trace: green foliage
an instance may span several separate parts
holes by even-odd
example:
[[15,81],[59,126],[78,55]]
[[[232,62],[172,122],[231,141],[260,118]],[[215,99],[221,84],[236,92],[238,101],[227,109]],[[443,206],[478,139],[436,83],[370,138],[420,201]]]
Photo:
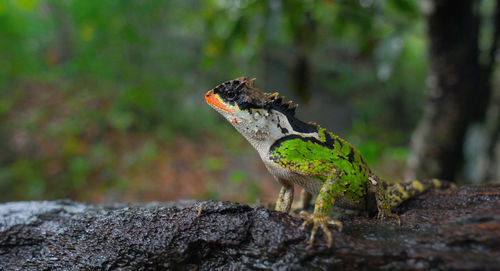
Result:
[[207,170],[212,171],[219,171],[225,168],[225,162],[219,157],[207,157],[204,161],[204,166]]
[[230,178],[233,183],[236,184],[242,183],[246,178],[246,173],[243,171],[239,170],[235,170],[230,173]]
[[[256,200],[260,189],[241,169],[227,169],[227,162],[231,157],[245,153],[241,138],[203,103],[203,93],[218,83],[241,75],[258,76],[263,87],[274,82],[288,82],[289,71],[298,55],[305,55],[312,62],[314,83],[348,108],[345,118],[352,119],[352,127],[346,133],[370,161],[386,156],[403,159],[404,149],[391,154],[381,150],[394,145],[399,148],[405,144],[419,113],[426,70],[423,25],[415,0],[359,1],[342,0],[280,1],[248,0],[234,1],[218,0],[192,1],[112,1],[0,0],[0,137],[0,200],[31,199],[66,197],[88,200],[95,199],[95,194],[113,193],[125,189],[154,189],[138,185],[137,177],[153,179],[167,170],[158,166],[177,168],[175,146],[194,144],[192,152],[207,152],[202,156],[192,158],[213,181],[200,185],[210,197],[219,198],[214,178],[224,170],[234,187],[248,183],[247,199]],[[224,152],[210,152],[207,142],[221,145]]]

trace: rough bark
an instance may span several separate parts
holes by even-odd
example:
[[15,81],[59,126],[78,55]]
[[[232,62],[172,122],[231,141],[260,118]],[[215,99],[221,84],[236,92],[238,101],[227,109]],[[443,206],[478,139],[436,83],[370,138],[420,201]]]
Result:
[[459,179],[463,164],[463,151],[464,139],[467,128],[472,122],[483,120],[491,91],[490,83],[491,65],[482,66],[479,60],[478,35],[480,22],[478,12],[479,1],[428,0],[426,6],[426,15],[428,27],[429,47],[429,69],[427,92],[427,100],[422,118],[412,137],[411,154],[408,163],[410,170],[408,178],[425,178],[434,177],[451,180]]
[[137,205],[100,206],[67,201],[31,202],[13,202],[0,205],[0,270],[258,270],[273,270],[388,269],[392,270],[425,269],[474,269],[478,270],[497,269],[500,263],[500,186],[486,186],[464,187],[453,190],[430,191],[396,209],[401,216],[402,227],[398,228],[393,220],[382,220],[356,215],[343,215],[344,232],[334,232],[334,243],[331,249],[325,247],[325,234],[318,234],[318,244],[312,249],[307,244],[309,231],[300,231],[301,220],[282,213],[235,203],[207,201],[199,217],[198,212],[202,202],[194,201],[183,201]]

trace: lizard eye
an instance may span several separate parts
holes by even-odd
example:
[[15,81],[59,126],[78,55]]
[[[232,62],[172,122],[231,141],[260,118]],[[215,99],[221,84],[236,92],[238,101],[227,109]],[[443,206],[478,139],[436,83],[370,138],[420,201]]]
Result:
[[236,96],[236,92],[234,91],[228,91],[226,95],[226,97],[227,99],[233,101]]

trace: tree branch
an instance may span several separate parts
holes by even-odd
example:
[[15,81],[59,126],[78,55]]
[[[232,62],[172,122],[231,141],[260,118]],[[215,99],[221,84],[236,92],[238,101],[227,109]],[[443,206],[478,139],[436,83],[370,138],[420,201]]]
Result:
[[200,215],[198,215],[202,202],[194,201],[182,201],[136,205],[117,205],[111,206],[91,205],[68,201],[28,202],[16,202],[0,204],[0,270],[225,270],[270,269],[275,270],[326,269],[377,269],[382,268],[394,270],[426,269],[496,269],[500,264],[500,218],[500,186],[489,186],[463,187],[454,190],[430,191],[396,209],[401,216],[402,227],[398,228],[394,220],[378,220],[372,217],[353,215],[340,217],[344,224],[344,232],[334,231],[334,242],[331,250],[326,247],[325,235],[321,232],[317,237],[318,242],[313,249],[307,245],[310,231],[299,230],[302,220],[282,213],[235,203],[206,201]]

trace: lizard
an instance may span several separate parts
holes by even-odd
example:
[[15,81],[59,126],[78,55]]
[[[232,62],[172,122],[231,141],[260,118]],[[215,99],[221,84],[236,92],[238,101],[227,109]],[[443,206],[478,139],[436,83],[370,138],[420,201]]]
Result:
[[284,97],[276,93],[265,93],[253,85],[255,80],[242,77],[222,83],[204,94],[206,102],[232,124],[236,129],[257,151],[265,166],[281,186],[275,205],[275,210],[288,213],[291,208],[294,196],[294,183],[304,189],[302,195],[316,195],[313,214],[303,211],[299,214],[305,219],[301,226],[303,230],[312,223],[312,228],[309,243],[312,248],[318,229],[322,229],[328,239],[328,247],[332,247],[333,237],[327,225],[333,225],[342,231],[342,222],[328,218],[329,211],[333,205],[347,209],[364,210],[370,213],[378,212],[377,218],[395,218],[400,226],[400,217],[391,211],[403,202],[431,188],[450,187],[450,183],[436,179],[403,183],[390,183],[375,175],[360,152],[348,142],[323,128],[315,123],[302,121],[295,117],[295,111],[298,105],[293,105],[291,101],[284,102]]

